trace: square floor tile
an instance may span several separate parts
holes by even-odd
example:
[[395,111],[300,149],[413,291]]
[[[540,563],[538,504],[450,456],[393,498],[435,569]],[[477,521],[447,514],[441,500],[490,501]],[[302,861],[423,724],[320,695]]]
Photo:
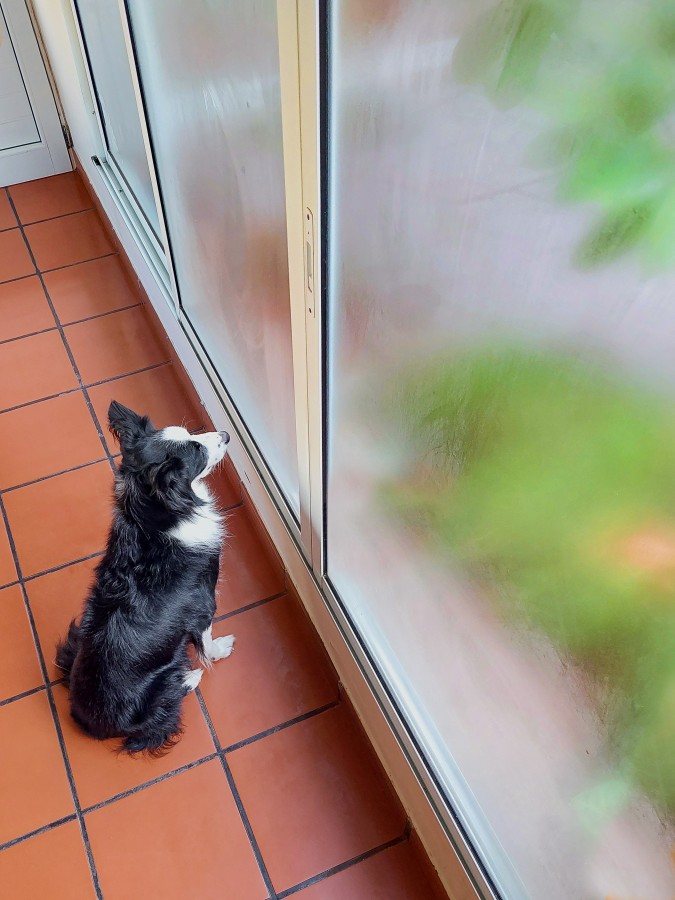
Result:
[[216,615],[221,615],[273,596],[285,590],[285,578],[283,567],[274,553],[261,538],[253,524],[249,511],[245,505],[232,510],[227,517],[227,536],[221,558],[220,578],[218,584],[218,606]]
[[[107,422],[109,405],[113,399],[143,415],[148,415],[156,428],[183,424],[190,430],[198,430],[203,424],[200,406],[195,397],[189,397],[170,363],[153,369],[117,379],[91,388],[89,393],[100,423],[104,427]],[[106,430],[106,439],[110,450],[114,453],[118,452],[118,447],[113,437]]]
[[57,327],[38,276],[33,276],[0,284],[0,341],[10,340],[15,338]]
[[70,715],[67,689],[60,685],[53,689],[74,778],[81,806],[87,808],[168,773],[180,767],[214,753],[215,748],[198,700],[194,693],[188,695],[184,703],[182,714],[184,731],[178,743],[165,755],[155,758],[117,753],[120,740],[97,741],[84,734],[77,728]]
[[275,889],[283,890],[400,836],[405,829],[405,815],[364,736],[350,714],[342,706],[289,727],[231,753],[227,758]]
[[130,373],[143,368],[167,362],[169,357],[168,348],[158,337],[151,327],[145,311],[140,307],[113,313],[81,323],[69,326],[65,330],[66,336],[85,384],[90,384]]
[[104,314],[140,303],[140,297],[134,289],[117,254],[52,271],[45,274],[44,280],[60,321],[64,325],[94,316]]
[[26,587],[50,681],[61,678],[63,674],[55,663],[56,644],[66,636],[71,620],[80,617],[88,591],[93,581],[95,567],[100,562],[100,557],[96,557],[69,566],[27,582]]
[[21,233],[18,229],[0,232],[0,283],[29,275],[34,274],[35,268]]
[[0,853],[0,883],[3,887],[5,896],[14,900],[37,900],[42,897],[51,900],[95,900],[96,894],[79,825],[76,821],[71,821],[22,842]]
[[69,172],[63,174],[10,186],[9,191],[22,224],[27,224],[92,208],[93,204],[78,172]]
[[0,515],[0,587],[15,581],[17,579],[17,575],[12,552],[3,517]]
[[23,600],[23,595],[20,587],[16,585],[0,589],[0,701],[42,685],[43,681],[28,617]]
[[43,691],[0,707],[0,732],[3,736],[0,747],[0,845],[74,813],[74,805],[46,693]]
[[[92,418],[82,393],[78,391],[0,414],[0,489],[5,489],[63,471],[104,457],[105,453]],[[39,439],[28,439],[29,435],[36,435]]]
[[56,330],[0,345],[0,410],[6,409],[58,394],[78,387],[78,382],[61,338]]
[[228,659],[217,662],[203,677],[200,687],[222,745],[226,747],[323,706],[338,699],[337,680],[330,669],[317,637],[304,613],[292,598],[285,596],[217,623],[214,627],[214,636],[232,633],[236,636],[235,650]]
[[17,227],[17,220],[12,209],[5,189],[0,188],[0,231]]
[[263,900],[267,894],[227,782],[219,762],[215,759],[86,815],[86,822],[104,896],[118,900],[136,900],[143,898],[218,900]]
[[71,821],[22,842],[0,853],[0,882],[4,889],[6,897],[15,900],[36,900],[43,897],[52,900],[95,900],[96,894],[79,825],[76,821]]
[[114,252],[114,248],[96,212],[89,210],[32,225],[26,226],[25,231],[38,266],[41,271],[79,263]]
[[409,840],[375,855],[364,861],[313,885],[297,894],[297,900],[365,900],[447,900],[447,896],[437,878],[427,871],[428,862],[419,857]]
[[112,471],[107,461],[54,477],[7,493],[4,500],[17,551],[19,563],[26,577],[90,555],[104,548],[112,514]]

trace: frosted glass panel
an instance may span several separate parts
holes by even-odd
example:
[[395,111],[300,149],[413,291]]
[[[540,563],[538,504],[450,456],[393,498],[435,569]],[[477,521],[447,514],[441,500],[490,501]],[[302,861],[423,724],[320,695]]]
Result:
[[673,3],[605,0],[334,0],[331,31],[332,191],[329,304],[330,404],[327,501],[328,573],[390,683],[506,897],[557,900],[674,897],[675,701],[675,220]]
[[113,159],[156,235],[160,234],[157,212],[129,66],[117,0],[76,0],[91,71],[104,128],[108,153]]
[[249,0],[245,3],[221,0],[133,0],[129,3],[134,37],[183,309],[275,476],[297,513],[298,484],[292,364],[276,8],[275,0]]

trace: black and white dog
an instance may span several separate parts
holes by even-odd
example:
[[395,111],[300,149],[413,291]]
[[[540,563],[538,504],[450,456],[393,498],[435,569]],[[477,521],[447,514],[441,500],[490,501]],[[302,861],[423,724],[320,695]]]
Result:
[[215,592],[224,524],[203,480],[224,457],[229,436],[223,432],[193,435],[180,426],[156,430],[148,420],[113,400],[109,409],[109,427],[120,443],[123,457],[115,480],[115,511],[105,554],[97,567],[95,581],[87,597],[80,625],[72,622],[66,639],[57,648],[57,665],[63,670],[70,691],[71,715],[83,730],[95,738],[123,737],[122,750],[160,752],[172,745],[180,732],[180,712],[183,698],[198,685],[204,670],[192,667],[187,646],[194,645],[199,660],[206,665],[231,655],[234,636],[212,639],[211,626],[216,607]]

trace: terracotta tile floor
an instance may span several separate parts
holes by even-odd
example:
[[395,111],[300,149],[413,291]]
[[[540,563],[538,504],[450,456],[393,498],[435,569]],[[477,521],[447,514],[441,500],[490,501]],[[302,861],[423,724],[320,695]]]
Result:
[[0,190],[0,735],[0,881],[2,895],[18,900],[41,898],[228,898],[244,900],[297,896],[302,900],[431,900],[445,896],[339,687],[334,673],[273,549],[260,529],[230,465],[213,480],[223,508],[229,510],[229,539],[223,553],[215,634],[235,632],[237,652],[205,674],[200,691],[186,698],[182,741],[162,759],[130,759],[82,735],[70,720],[66,694],[53,661],[55,642],[79,610],[106,537],[116,447],[105,428],[106,408],[113,397],[151,415],[157,425],[185,422],[195,431],[206,426],[200,403],[171,360],[164,337],[156,333],[79,176],[75,173]]

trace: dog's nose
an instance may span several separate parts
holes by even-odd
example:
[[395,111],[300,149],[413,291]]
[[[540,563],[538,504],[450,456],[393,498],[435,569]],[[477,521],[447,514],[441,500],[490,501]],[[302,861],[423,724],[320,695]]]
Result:
[[220,431],[219,434],[224,444],[225,444],[229,443],[230,439],[230,437],[228,433],[224,431]]

